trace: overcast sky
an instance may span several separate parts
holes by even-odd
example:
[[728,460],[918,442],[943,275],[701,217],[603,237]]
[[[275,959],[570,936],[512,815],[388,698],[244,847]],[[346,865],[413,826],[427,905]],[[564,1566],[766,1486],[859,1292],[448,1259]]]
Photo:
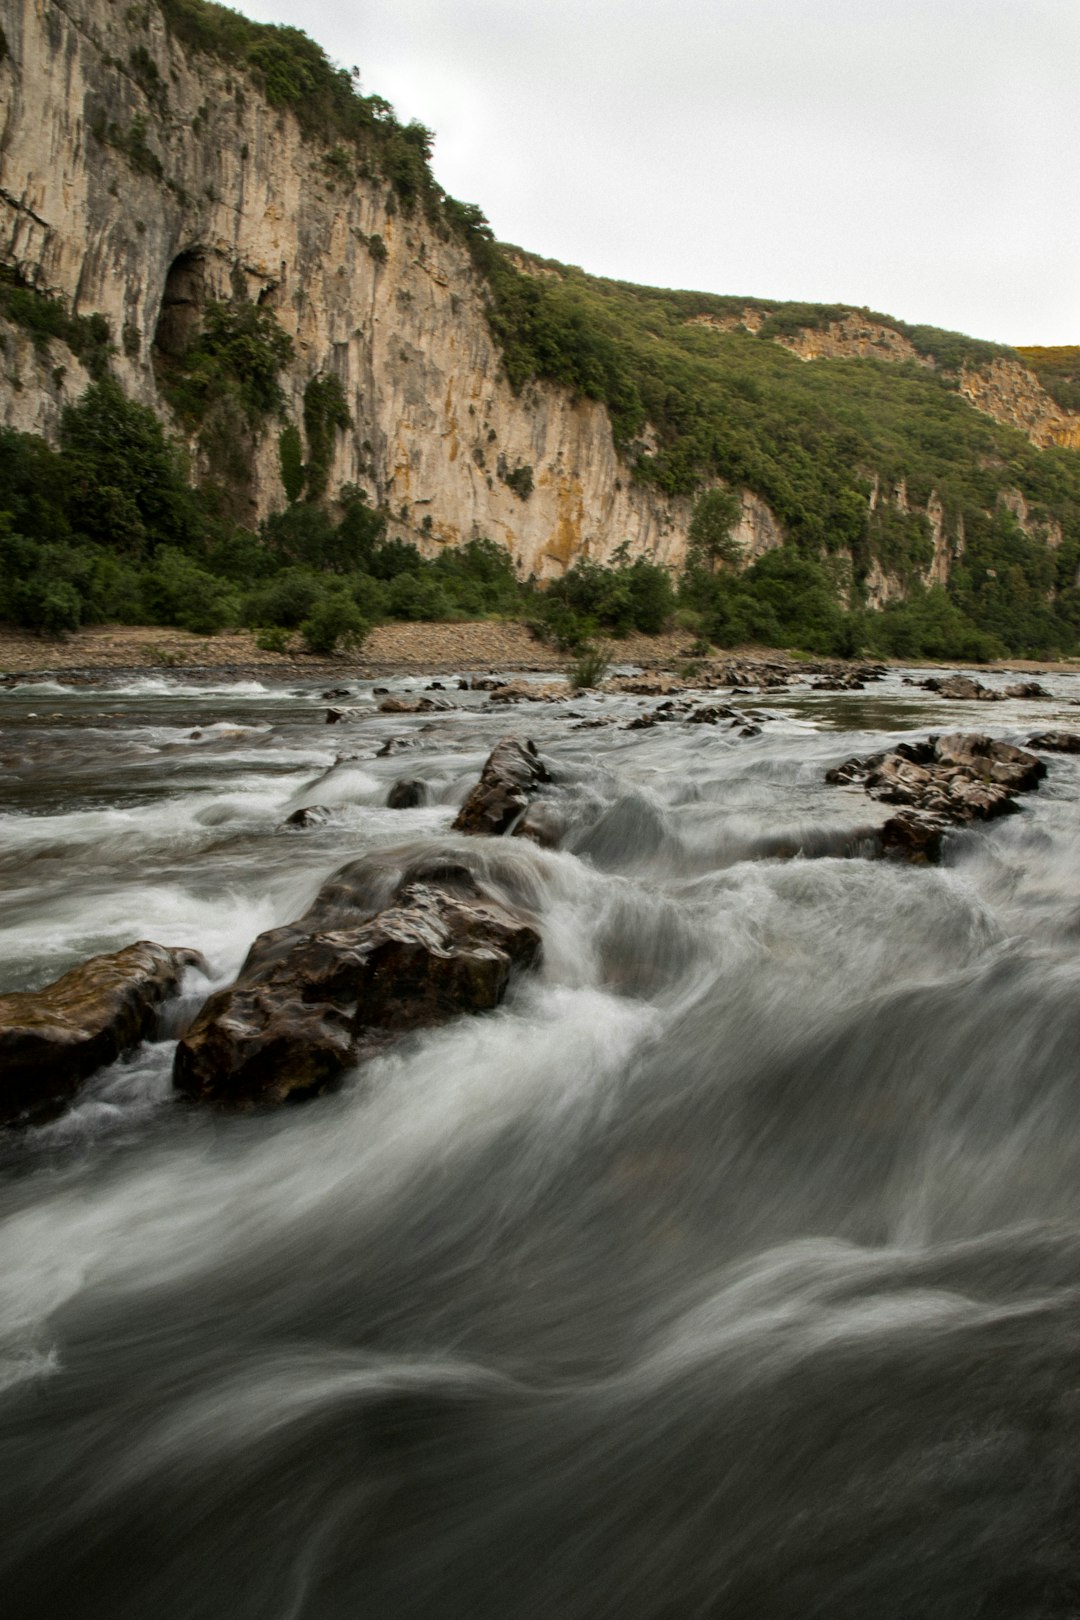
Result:
[[416,118],[436,130],[434,173],[449,193],[482,207],[500,238],[598,273],[650,284],[791,299],[847,302],[1009,343],[1080,343],[1080,0],[451,0],[242,0],[238,8],[256,19],[301,25],[341,64],[360,67],[363,90],[386,96],[403,119]]

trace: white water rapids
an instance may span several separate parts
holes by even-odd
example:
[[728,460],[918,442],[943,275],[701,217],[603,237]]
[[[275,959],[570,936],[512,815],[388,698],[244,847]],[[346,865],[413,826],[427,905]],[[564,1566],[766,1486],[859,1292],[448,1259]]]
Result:
[[[491,892],[535,918],[545,944],[542,970],[517,981],[499,1012],[408,1037],[326,1097],[270,1115],[201,1112],[171,1094],[172,1041],[153,1043],[97,1074],[54,1122],[0,1137],[0,1604],[7,1620],[825,1620],[1076,1620],[1080,1593],[1080,758],[1058,754],[1017,815],[953,839],[945,866],[927,870],[842,856],[855,831],[885,816],[861,791],[825,785],[829,765],[927,731],[980,730],[1022,744],[1034,729],[1076,726],[1080,680],[1044,676],[1051,700],[958,705],[902,685],[899,672],[862,693],[736,696],[764,717],[760,737],[697,724],[575,730],[570,716],[631,718],[656,700],[609,696],[497,709],[472,692],[447,714],[381,715],[357,682],[359,718],[330,728],[316,686],[188,685],[162,678],[84,688],[28,681],[0,694],[0,992],[42,985],[87,956],[145,938],[204,951],[212,977],[190,974],[168,1028],[235,973],[255,934],[298,915],[337,866],[379,846],[464,847]],[[552,769],[570,830],[561,849],[451,835],[449,824],[496,739],[531,736]],[[386,792],[403,775],[427,784],[423,808],[389,811]],[[284,829],[286,815],[315,802],[334,812],[323,827]]]

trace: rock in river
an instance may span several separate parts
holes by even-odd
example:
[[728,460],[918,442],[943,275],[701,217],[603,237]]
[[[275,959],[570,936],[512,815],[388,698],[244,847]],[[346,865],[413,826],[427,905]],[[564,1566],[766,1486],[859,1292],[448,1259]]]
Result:
[[159,1004],[177,992],[185,967],[205,965],[199,952],[141,941],[118,951],[93,957],[39,991],[14,993],[0,997],[0,1123],[39,1118],[55,1114],[86,1077],[156,1031]]
[[902,807],[879,831],[881,847],[886,855],[918,862],[936,861],[940,857],[942,837],[952,828],[1016,811],[1015,795],[1035,788],[1046,773],[1046,765],[1031,753],[981,734],[955,733],[914,743],[902,743],[890,751],[861,759],[853,758],[826,773],[826,780],[838,784],[861,783],[872,798]]
[[235,984],[211,997],[176,1051],[174,1083],[188,1097],[234,1107],[281,1103],[325,1090],[343,1070],[374,1054],[398,1033],[443,1023],[461,1013],[492,1010],[500,1003],[514,969],[530,966],[540,957],[541,938],[528,923],[484,894],[466,867],[450,863],[405,872],[388,905],[364,916],[364,904],[378,891],[378,863],[369,857],[344,868],[326,883],[308,913],[296,923],[264,933],[256,940]]
[[453,824],[453,830],[464,833],[497,836],[509,833],[526,809],[537,787],[551,781],[550,774],[540,759],[534,744],[507,736],[496,745],[485,764],[478,782],[470,793]]

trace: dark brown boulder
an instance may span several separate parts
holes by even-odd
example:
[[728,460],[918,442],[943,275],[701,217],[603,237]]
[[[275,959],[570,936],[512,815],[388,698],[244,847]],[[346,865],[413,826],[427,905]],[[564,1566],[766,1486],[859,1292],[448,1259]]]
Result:
[[332,812],[328,807],[320,805],[303,806],[295,811],[285,818],[284,826],[304,828],[326,824],[332,817]]
[[1080,753],[1080,734],[1057,730],[1053,730],[1034,734],[1028,740],[1028,747],[1044,751]]
[[159,1005],[177,992],[185,967],[205,965],[199,952],[141,941],[118,951],[93,957],[38,991],[13,993],[0,998],[0,1123],[54,1115],[87,1076],[156,1032]]
[[537,787],[552,781],[550,775],[540,758],[533,742],[505,738],[496,745],[485,764],[478,782],[470,793],[453,824],[454,831],[470,834],[500,836],[510,832],[527,807]]
[[492,1010],[501,1001],[513,970],[533,964],[540,954],[540,937],[530,925],[484,895],[466,869],[450,862],[432,866],[427,881],[403,880],[389,905],[359,921],[364,901],[377,891],[380,874],[371,860],[345,867],[324,887],[306,918],[258,937],[234,985],[210,998],[176,1051],[174,1085],[189,1097],[233,1107],[280,1103],[324,1091],[344,1069],[374,1054],[397,1034],[445,1022],[461,1013]]
[[391,786],[386,801],[388,808],[397,809],[411,808],[425,804],[427,797],[427,785],[419,779],[400,779]]

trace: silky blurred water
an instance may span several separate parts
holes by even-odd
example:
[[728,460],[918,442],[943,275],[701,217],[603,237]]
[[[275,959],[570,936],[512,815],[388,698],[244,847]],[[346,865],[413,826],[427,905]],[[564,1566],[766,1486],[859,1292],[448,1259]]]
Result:
[[[202,949],[210,976],[190,975],[169,1027],[236,971],[255,933],[298,915],[337,866],[375,848],[464,851],[488,890],[535,916],[545,942],[543,970],[516,983],[500,1011],[406,1039],[331,1095],[273,1116],[216,1116],[170,1094],[171,1041],[156,1042],[96,1075],[59,1119],[0,1139],[0,1582],[5,1616],[159,1620],[608,1620],[1076,1617],[1080,1604],[1080,761],[1061,755],[1017,816],[954,839],[946,865],[923,870],[858,859],[859,834],[886,814],[860,791],[825,785],[828,766],[906,735],[974,728],[1019,743],[1037,728],[1074,727],[1080,680],[1043,676],[1049,700],[957,705],[904,685],[899,671],[861,693],[736,694],[763,726],[751,739],[729,726],[577,727],[583,719],[634,717],[656,700],[591,695],[501,709],[470,692],[448,713],[391,717],[354,681],[356,718],[330,727],[316,686],[186,685],[163,677],[83,690],[32,681],[0,694],[0,991],[39,986],[90,954],[144,938]],[[531,736],[553,770],[562,848],[457,838],[449,824],[496,739]],[[426,783],[423,808],[388,811],[386,792],[403,775]],[[317,802],[333,812],[322,827],[285,828],[290,811]]]

